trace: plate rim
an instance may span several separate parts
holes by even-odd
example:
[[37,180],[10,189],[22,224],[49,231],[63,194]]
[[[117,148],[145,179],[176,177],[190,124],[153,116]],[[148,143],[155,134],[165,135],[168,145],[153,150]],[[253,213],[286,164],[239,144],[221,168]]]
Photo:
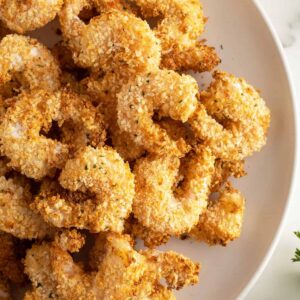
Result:
[[237,300],[241,300],[245,298],[253,288],[265,269],[273,255],[283,231],[284,225],[285,225],[293,197],[295,194],[296,182],[299,166],[299,161],[298,156],[299,146],[298,135],[300,131],[298,115],[298,110],[300,107],[297,103],[295,85],[288,61],[277,32],[274,27],[274,26],[262,5],[258,0],[251,0],[251,1],[262,18],[276,47],[278,51],[288,84],[288,86],[291,96],[291,101],[293,117],[293,124],[294,130],[293,137],[294,141],[293,156],[293,163],[291,175],[291,179],[287,198],[280,222],[273,239],[266,253],[262,259],[256,271],[246,285],[238,295]]

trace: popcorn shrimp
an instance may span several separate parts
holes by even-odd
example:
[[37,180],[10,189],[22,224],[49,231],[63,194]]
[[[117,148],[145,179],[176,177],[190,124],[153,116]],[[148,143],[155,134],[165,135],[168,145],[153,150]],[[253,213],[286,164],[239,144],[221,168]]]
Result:
[[244,79],[234,77],[234,76],[224,72],[218,71],[214,73],[214,80],[208,89],[201,93],[201,100],[195,113],[190,119],[190,123],[196,136],[204,141],[204,143],[210,147],[215,155],[225,161],[242,160],[246,157],[252,155],[254,151],[259,151],[265,145],[267,133],[270,123],[270,112],[261,96],[253,87],[246,83]]
[[[147,71],[149,66],[154,65],[159,66],[160,60],[160,43],[146,22],[136,17],[131,13],[116,8],[102,9],[98,6],[101,1],[73,0],[66,0],[60,14],[60,22],[64,38],[68,41],[68,45],[72,51],[75,63],[82,67],[107,70],[116,70],[125,67],[127,71],[132,70],[135,72]],[[78,16],[83,7],[89,6],[90,3],[97,4],[96,8],[100,9],[101,14],[91,19],[86,25]]]
[[87,147],[77,154],[74,159],[68,160],[58,179],[63,188],[72,192],[80,192],[84,193],[89,192],[87,199],[80,201],[72,201],[72,193],[68,198],[65,193],[57,191],[52,191],[46,188],[37,198],[35,202],[36,208],[42,215],[46,221],[58,227],[63,227],[67,228],[72,227],[88,229],[93,232],[97,232],[110,230],[120,232],[123,230],[124,221],[128,216],[131,211],[134,194],[134,178],[131,172],[128,164],[123,161],[116,151],[109,147],[104,147],[95,149],[91,147]]
[[199,72],[208,71],[212,70],[220,61],[213,48],[205,45],[203,41],[198,41],[199,36],[203,33],[204,29],[205,19],[203,12],[201,3],[197,0],[185,0],[187,1],[175,0],[160,1],[156,0],[135,0],[134,3],[140,8],[142,16],[146,18],[158,18],[157,24],[154,28],[154,32],[161,42],[162,50],[162,67],[177,70],[191,70]]
[[227,183],[223,189],[218,193],[220,194],[218,199],[210,202],[208,208],[200,217],[199,223],[195,226],[189,234],[196,239],[201,240],[211,245],[218,244],[225,246],[231,241],[239,237],[241,233],[243,217],[245,208],[245,200],[242,194]]
[[160,157],[150,156],[141,159],[135,164],[134,172],[136,179],[136,194],[133,205],[133,212],[135,217],[144,226],[154,231],[177,236],[190,230],[197,222],[201,213],[206,209],[209,190],[214,169],[214,157],[209,149],[198,145],[191,154],[186,157],[180,169],[180,159],[175,156]]
[[45,90],[54,91],[58,89],[60,85],[60,69],[56,60],[48,49],[36,40],[35,39],[15,34],[10,34],[3,38],[0,43],[0,86],[15,78],[19,81],[24,89],[30,88],[31,89],[38,87]]
[[15,105],[9,108],[0,127],[0,134],[3,153],[10,159],[9,166],[20,171],[23,174],[31,178],[38,180],[51,173],[55,168],[62,168],[74,146],[63,143],[46,137],[40,134],[41,130],[48,131],[51,127],[52,121],[56,121],[61,128],[65,124],[65,131],[68,124],[78,124],[77,129],[72,137],[65,136],[66,142],[75,141],[77,149],[88,144],[96,146],[103,140],[105,136],[101,117],[97,112],[92,105],[77,95],[67,90],[60,90],[52,94],[43,90],[33,90],[24,92],[18,96]]
[[49,22],[53,20],[61,8],[64,0],[49,0],[51,1],[37,0],[24,1],[14,0],[1,0],[0,11],[0,20],[2,20],[9,29],[18,33],[23,34],[28,31],[34,30],[45,25]]
[[159,71],[136,77],[133,81],[122,87],[121,91],[118,95],[118,103],[117,107],[118,115],[118,124],[121,130],[130,134],[131,138],[139,145],[143,145],[147,151],[153,153],[171,152],[177,155],[186,152],[187,145],[183,139],[175,141],[170,138],[165,130],[153,122],[152,118],[156,110],[159,116],[169,117],[182,122],[186,122],[195,111],[197,104],[197,100],[196,96],[198,91],[197,83],[191,76],[178,74],[173,71],[163,70]]

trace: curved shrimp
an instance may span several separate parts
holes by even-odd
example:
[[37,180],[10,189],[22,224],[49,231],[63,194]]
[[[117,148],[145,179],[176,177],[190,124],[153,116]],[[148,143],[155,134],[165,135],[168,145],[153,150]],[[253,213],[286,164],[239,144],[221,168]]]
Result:
[[[199,264],[195,263],[181,255],[172,252],[146,251],[135,251],[132,245],[133,243],[129,236],[117,234],[107,234],[105,245],[105,253],[103,259],[100,263],[96,272],[87,272],[78,264],[74,262],[70,254],[70,250],[66,249],[57,241],[40,245],[34,245],[32,249],[28,251],[25,261],[25,269],[34,286],[31,294],[40,296],[52,294],[52,298],[64,300],[65,299],[122,299],[126,300],[133,299],[172,299],[170,290],[175,288],[178,289],[198,282]],[[167,287],[163,286],[160,282],[161,277],[166,279]],[[38,267],[45,264],[46,268]],[[162,298],[167,295],[171,296],[168,298]]]
[[[3,153],[10,159],[9,166],[20,171],[23,175],[39,180],[45,176],[51,174],[54,169],[58,168],[62,168],[68,157],[70,152],[88,144],[96,146],[102,142],[105,137],[101,116],[89,102],[75,94],[67,90],[60,90],[54,93],[50,93],[43,90],[33,90],[24,92],[18,96],[14,105],[9,108],[0,126],[1,148]],[[47,132],[51,127],[52,121],[56,121],[61,128],[65,125],[65,130],[70,134],[70,124],[76,125],[77,130],[73,136],[66,134],[61,142],[41,135],[41,130]],[[74,150],[74,144],[65,144],[69,141],[78,143]]]
[[206,208],[211,180],[214,170],[214,158],[208,148],[198,146],[191,155],[187,156],[179,171],[181,161],[177,156],[157,157],[149,156],[138,161],[135,166],[134,171],[136,179],[136,194],[133,204],[133,211],[134,215],[142,225],[154,231],[177,236],[188,231],[198,222],[199,216]]
[[135,143],[129,134],[121,130],[117,123],[117,95],[120,91],[123,85],[127,84],[130,79],[129,77],[115,72],[107,72],[102,76],[91,76],[83,80],[81,83],[86,89],[86,93],[98,104],[98,108],[103,115],[107,126],[107,130],[112,142],[113,146],[125,161],[133,161],[141,156],[145,151],[144,147]]
[[0,85],[7,83],[12,79],[15,78],[19,81],[24,89],[28,88],[32,89],[35,88],[39,88],[51,91],[57,90],[60,86],[60,69],[56,60],[48,49],[36,40],[35,39],[15,34],[10,34],[3,38],[0,43]]
[[128,71],[128,67],[135,72],[138,71],[147,71],[149,66],[154,65],[159,66],[160,60],[160,43],[146,22],[136,17],[132,14],[117,8],[103,9],[100,6],[101,15],[91,19],[89,24],[85,24],[78,16],[81,10],[91,3],[99,7],[100,1],[74,0],[66,0],[62,10],[59,14],[63,35],[73,53],[73,59],[79,66],[89,68],[91,67],[96,69],[100,68],[106,71],[124,68]]
[[197,97],[198,89],[196,81],[190,76],[186,75],[180,75],[173,71],[162,70],[144,75],[138,76],[132,81],[123,87],[118,95],[118,103],[117,107],[118,117],[118,124],[121,130],[130,134],[131,138],[139,145],[143,145],[145,149],[151,153],[160,153],[171,152],[178,155],[186,151],[187,146],[183,138],[175,141],[170,138],[165,130],[151,120],[156,110],[160,116],[168,116],[175,120],[186,122],[195,111],[197,104]]
[[23,34],[28,31],[31,31],[36,29],[42,27],[54,19],[57,14],[61,8],[64,0],[53,0],[49,1],[39,0],[22,1],[14,0],[1,0],[0,11],[0,20],[10,29],[18,33]]
[[56,188],[53,192],[46,186],[45,190],[36,198],[35,205],[46,221],[58,227],[62,227],[67,228],[72,227],[88,229],[93,232],[97,232],[110,230],[120,232],[123,230],[124,221],[128,216],[131,211],[134,194],[134,178],[131,172],[128,164],[124,162],[116,151],[108,147],[104,147],[95,149],[91,147],[87,147],[77,154],[74,159],[68,160],[58,179],[62,187],[72,192],[79,192],[88,193],[83,201],[72,201],[72,193],[68,196],[66,192],[63,192]]
[[220,61],[213,48],[204,45],[203,41],[198,41],[199,36],[203,33],[204,29],[205,19],[200,1],[196,0],[189,0],[185,1],[177,0],[169,0],[165,1],[153,0],[134,0],[135,4],[140,7],[142,16],[146,18],[158,18],[158,22],[154,29],[155,34],[160,40],[162,48],[162,66],[169,69],[180,70],[192,70],[200,72],[209,71],[213,69]]
[[45,223],[41,216],[34,212],[29,208],[29,204],[32,199],[32,196],[30,192],[30,185],[21,178],[17,177],[8,179],[1,175],[0,180],[1,193],[0,191],[0,230],[1,230],[21,239],[27,239],[42,238],[51,233],[52,231],[51,226]]
[[243,79],[234,77],[234,76],[224,72],[218,71],[214,73],[214,81],[207,90],[201,93],[201,100],[195,113],[189,120],[196,136],[204,141],[204,143],[210,147],[215,155],[225,161],[230,161],[234,160],[239,161],[259,150],[265,145],[266,141],[267,133],[270,123],[270,112],[266,105],[265,101],[261,98],[259,93]]
[[201,240],[211,245],[218,244],[225,246],[231,241],[238,238],[240,236],[241,232],[245,207],[245,200],[241,192],[235,189],[228,183],[227,183],[223,189],[219,191],[219,197],[216,201],[211,201],[207,209],[200,217],[199,222],[192,230],[189,235],[199,240]]

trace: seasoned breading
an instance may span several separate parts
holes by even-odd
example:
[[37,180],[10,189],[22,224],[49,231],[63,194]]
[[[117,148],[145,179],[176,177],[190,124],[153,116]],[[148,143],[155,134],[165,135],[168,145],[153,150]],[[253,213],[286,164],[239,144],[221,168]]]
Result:
[[28,31],[31,31],[36,29],[42,27],[54,19],[57,14],[61,8],[64,0],[53,0],[49,1],[39,0],[22,1],[16,0],[1,0],[0,11],[0,20],[4,22],[6,26],[13,31],[23,34]]
[[140,8],[142,16],[146,18],[156,18],[159,20],[153,30],[161,43],[162,49],[162,67],[165,68],[182,71],[187,70],[192,70],[198,72],[211,71],[220,61],[220,60],[212,47],[206,46],[203,41],[198,41],[199,37],[204,31],[205,18],[203,14],[202,4],[197,0],[167,0],[163,1],[155,0],[134,0],[134,3]]
[[118,103],[117,107],[118,115],[118,124],[121,130],[130,134],[135,143],[144,147],[148,152],[161,154],[171,152],[178,155],[187,151],[187,146],[183,138],[175,141],[170,138],[165,130],[153,122],[152,117],[156,111],[160,116],[169,117],[177,121],[185,122],[189,119],[196,109],[198,88],[197,83],[191,76],[185,75],[180,75],[173,71],[164,70],[160,70],[146,75],[138,76],[132,81],[122,87],[121,91],[118,95]]
[[11,234],[19,238],[24,239],[42,238],[49,234],[51,234],[52,228],[44,222],[41,216],[34,212],[29,208],[29,204],[32,199],[32,196],[30,190],[30,185],[23,179],[18,177],[7,179],[2,175],[0,178],[0,230]]
[[[67,90],[60,90],[54,93],[50,93],[43,90],[27,91],[19,95],[15,104],[9,108],[0,127],[1,147],[2,151],[10,160],[9,165],[23,174],[34,179],[39,180],[45,176],[51,174],[55,168],[62,168],[66,161],[70,153],[86,145],[90,145],[97,146],[103,142],[105,138],[105,132],[102,121],[102,117],[90,103],[83,98]],[[52,121],[56,121],[63,130],[62,138],[61,142],[41,135],[41,130],[48,131],[51,127]]]
[[141,224],[154,231],[177,236],[188,231],[197,223],[199,216],[206,208],[211,181],[214,170],[214,157],[209,149],[201,146],[197,146],[192,153],[185,158],[184,165],[180,171],[180,159],[175,156],[149,156],[138,161],[135,166],[134,171],[136,182],[136,194],[133,204],[133,210],[134,216]]
[[73,0],[66,0],[59,16],[64,39],[68,41],[68,45],[72,51],[75,63],[82,67],[97,69],[101,68],[106,71],[111,70],[125,69],[129,72],[147,72],[149,66],[154,65],[159,66],[160,60],[160,43],[146,22],[136,17],[131,13],[116,8],[104,9],[96,5],[102,14],[91,19],[87,25],[78,17],[81,10],[90,4],[101,3],[101,1]]
[[218,199],[210,203],[208,209],[200,216],[199,223],[194,227],[190,233],[191,236],[199,240],[201,240],[211,245],[218,244],[225,246],[231,241],[239,237],[241,233],[242,224],[245,207],[245,200],[241,192],[233,188],[230,184],[226,184],[224,188],[219,191],[220,194]]
[[72,192],[91,193],[86,199],[80,201],[72,199],[72,193],[67,198],[65,193],[60,193],[59,189],[52,191],[45,186],[35,200],[36,209],[41,213],[46,221],[58,227],[63,227],[68,228],[72,227],[88,229],[93,232],[106,231],[110,230],[118,232],[122,232],[125,220],[131,211],[132,203],[134,195],[134,177],[130,170],[129,165],[125,163],[116,151],[109,147],[97,148],[87,147],[77,153],[74,159],[68,160],[58,179],[62,187]]
[[15,78],[20,82],[23,89],[41,88],[50,91],[54,91],[58,89],[60,85],[60,69],[56,60],[48,49],[35,39],[15,34],[10,34],[3,38],[0,43],[0,85],[7,83],[12,79]]
[[266,144],[267,133],[270,123],[270,112],[260,94],[242,78],[238,78],[224,72],[218,71],[214,73],[214,80],[206,91],[203,91],[200,98],[201,102],[195,112],[189,121],[197,137],[205,141],[205,144],[209,146],[217,157],[225,161],[239,161],[251,155],[255,152],[260,150]]

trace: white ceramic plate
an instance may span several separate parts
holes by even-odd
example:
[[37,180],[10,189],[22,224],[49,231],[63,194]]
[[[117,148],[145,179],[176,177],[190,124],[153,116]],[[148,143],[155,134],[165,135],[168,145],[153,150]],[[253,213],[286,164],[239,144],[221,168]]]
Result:
[[[247,207],[242,237],[225,248],[221,247],[209,247],[203,244],[195,243],[189,240],[183,241],[174,240],[162,248],[176,250],[202,263],[202,267],[199,285],[185,289],[177,293],[178,299],[191,300],[203,299],[208,300],[229,300],[238,298],[242,299],[258,277],[270,256],[275,243],[288,201],[293,174],[294,159],[296,143],[295,138],[295,121],[293,105],[293,93],[279,43],[274,36],[273,31],[255,2],[251,0],[203,0],[205,15],[209,17],[205,36],[210,44],[214,45],[218,51],[223,61],[220,68],[245,78],[260,90],[272,112],[272,122],[267,146],[261,152],[248,160],[247,165],[248,176],[236,182],[236,187],[240,188],[247,200]],[[49,44],[49,34],[43,31],[35,34],[45,43]],[[203,76],[197,76],[200,84],[204,82]],[[53,31],[53,25],[49,24],[47,30]]]

